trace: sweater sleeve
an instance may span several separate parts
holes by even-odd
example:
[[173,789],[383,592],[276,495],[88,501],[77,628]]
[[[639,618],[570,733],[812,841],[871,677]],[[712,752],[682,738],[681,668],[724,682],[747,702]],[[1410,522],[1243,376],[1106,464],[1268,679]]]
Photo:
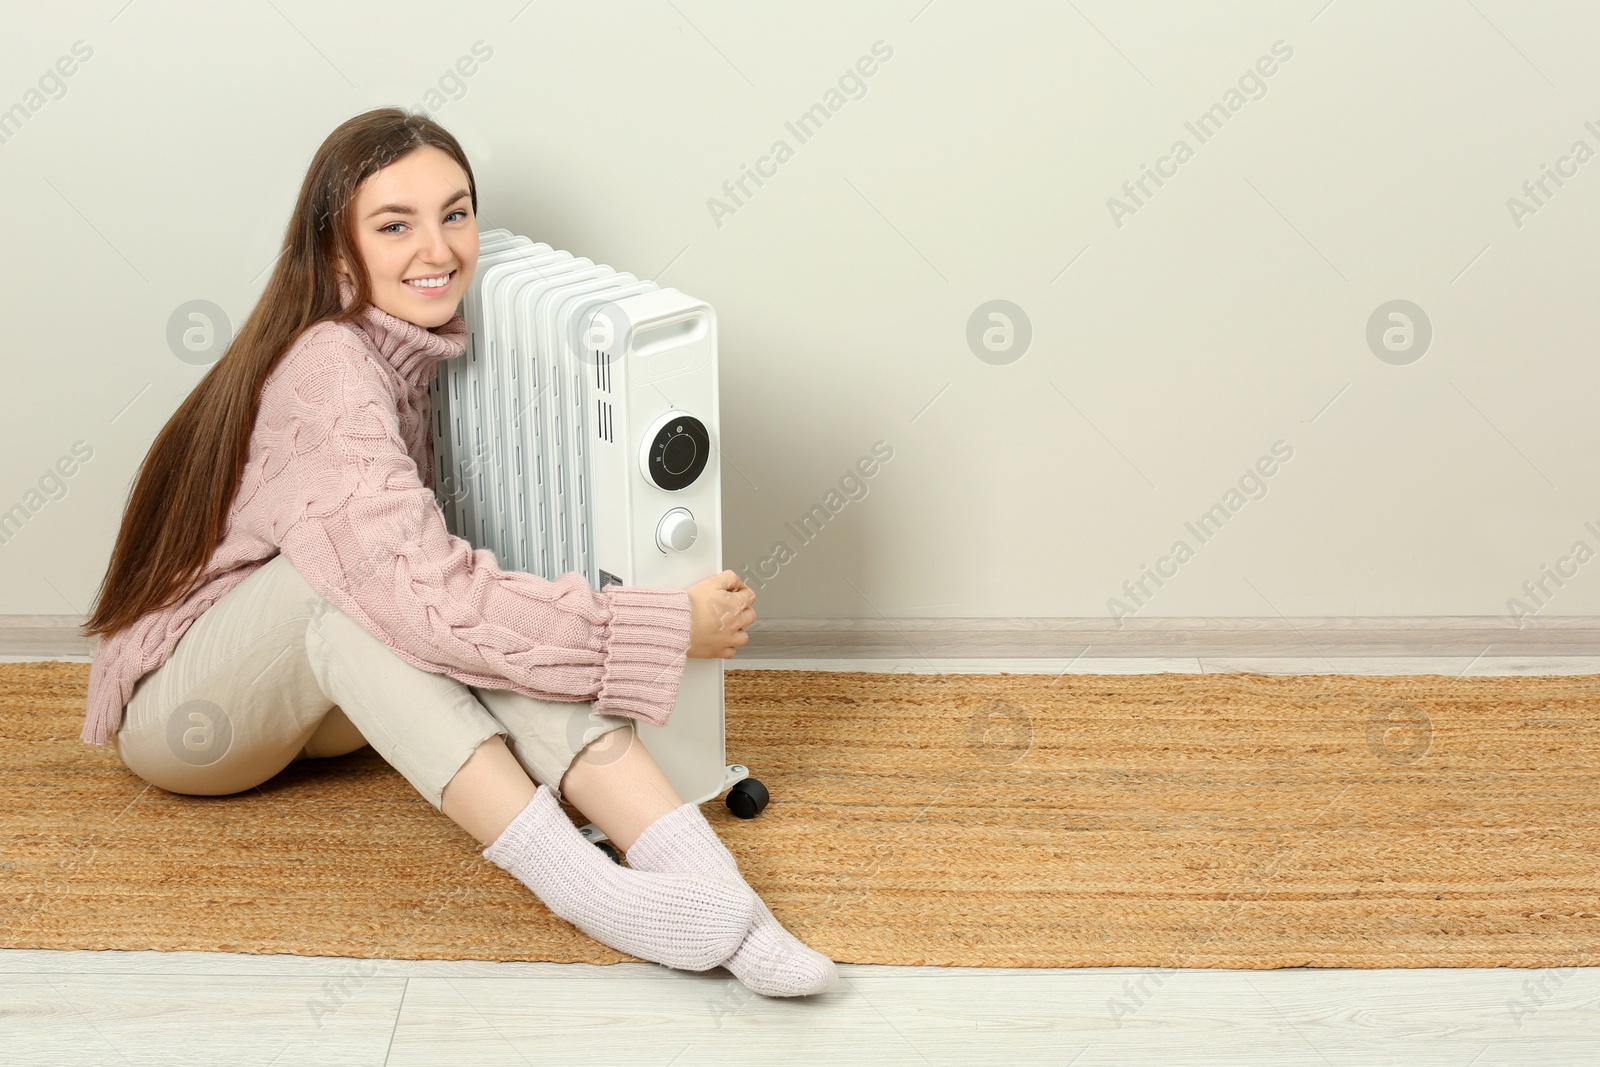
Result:
[[269,492],[273,540],[314,590],[378,637],[410,664],[475,686],[515,691],[547,699],[594,699],[596,711],[664,725],[674,705],[691,632],[687,591],[610,586],[596,592],[577,571],[554,580],[498,567],[493,554],[449,533],[433,492],[424,483],[402,437],[395,406],[378,366],[332,325],[306,338],[290,373],[264,390],[258,425],[264,431],[259,470],[246,473],[246,492]]

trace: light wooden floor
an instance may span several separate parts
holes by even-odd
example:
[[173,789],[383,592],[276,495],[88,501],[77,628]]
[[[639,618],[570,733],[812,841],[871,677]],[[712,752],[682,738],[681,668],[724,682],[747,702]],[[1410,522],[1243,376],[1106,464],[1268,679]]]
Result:
[[[0,950],[0,1064],[327,1065],[547,1064],[738,1065],[841,1063],[1105,1065],[1132,1063],[1244,1065],[1271,1064],[1487,1067],[1503,1064],[1600,1064],[1600,969],[1221,970],[913,968],[843,965],[840,985],[823,996],[773,1001],[749,993],[721,968],[696,975],[647,964],[612,965],[372,960],[217,953],[71,952]],[[1446,658],[997,660],[738,660],[738,669],[1084,673],[1253,670],[1291,673],[1600,674],[1600,657],[1461,657]]]

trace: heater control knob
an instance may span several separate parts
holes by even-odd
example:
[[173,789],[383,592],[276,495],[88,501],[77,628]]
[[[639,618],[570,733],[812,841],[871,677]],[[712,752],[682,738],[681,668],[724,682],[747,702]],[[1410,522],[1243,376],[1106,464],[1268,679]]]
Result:
[[653,484],[667,491],[681,490],[695,482],[708,465],[711,448],[709,432],[700,420],[682,411],[672,410],[653,420],[644,434],[640,459],[644,476]]
[[691,513],[684,508],[675,508],[664,516],[658,525],[657,536],[658,547],[664,552],[685,551],[696,541],[698,531],[696,523]]

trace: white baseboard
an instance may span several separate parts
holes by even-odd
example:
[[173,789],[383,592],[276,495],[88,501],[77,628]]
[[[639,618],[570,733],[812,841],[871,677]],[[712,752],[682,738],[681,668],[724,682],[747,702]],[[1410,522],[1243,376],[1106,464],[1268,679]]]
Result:
[[[1095,658],[1204,657],[1304,658],[1311,657],[1600,656],[1600,617],[1551,615],[1524,618],[1520,625],[1506,616],[1366,617],[1214,617],[1032,618],[796,619],[760,620],[749,628],[750,641],[739,654],[766,661],[793,659],[862,660],[921,658],[998,659],[1054,659],[1091,653]],[[0,658],[90,656],[94,644],[77,633],[84,619],[76,615],[0,615]]]
[[78,632],[85,619],[80,615],[50,615],[0,614],[0,657],[14,659],[27,656],[36,656],[41,659],[90,655],[95,641],[83,638]]

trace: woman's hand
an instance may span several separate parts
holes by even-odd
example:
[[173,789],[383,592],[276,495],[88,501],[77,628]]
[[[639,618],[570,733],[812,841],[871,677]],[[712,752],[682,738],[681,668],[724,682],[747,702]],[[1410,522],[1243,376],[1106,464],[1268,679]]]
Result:
[[731,658],[737,648],[747,644],[750,638],[743,628],[755,620],[756,616],[752,606],[757,595],[738,577],[735,571],[729,569],[688,587],[691,615],[691,632],[687,656],[693,658]]

